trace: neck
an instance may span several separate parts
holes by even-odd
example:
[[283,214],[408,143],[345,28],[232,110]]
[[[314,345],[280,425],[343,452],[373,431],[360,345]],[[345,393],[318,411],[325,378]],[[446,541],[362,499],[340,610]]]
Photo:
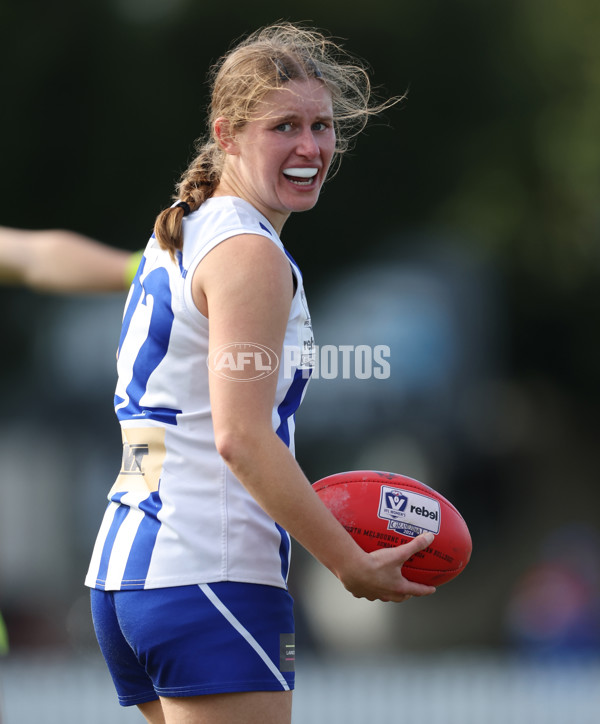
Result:
[[280,236],[285,223],[290,214],[279,212],[273,209],[268,208],[257,199],[247,192],[228,175],[224,173],[217,187],[212,195],[213,197],[226,196],[233,196],[241,198],[250,204],[258,211],[266,217],[276,231]]

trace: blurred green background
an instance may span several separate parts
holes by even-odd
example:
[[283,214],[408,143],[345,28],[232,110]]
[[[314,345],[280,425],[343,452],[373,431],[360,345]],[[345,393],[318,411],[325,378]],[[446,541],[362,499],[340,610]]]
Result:
[[[204,128],[207,68],[240,35],[278,19],[311,22],[343,39],[347,49],[368,60],[382,96],[407,93],[406,100],[368,128],[313,211],[289,220],[282,238],[303,270],[318,344],[388,344],[392,351],[390,380],[314,379],[298,417],[298,459],[311,479],[354,468],[390,469],[416,477],[440,490],[463,512],[473,535],[473,559],[464,573],[430,599],[392,608],[351,601],[298,550],[291,586],[298,601],[300,644],[308,650],[434,651],[480,648],[540,653],[600,651],[599,438],[600,368],[600,5],[594,0],[449,0],[304,3],[290,14],[278,3],[205,3],[194,0],[0,0],[0,160],[0,224],[28,228],[69,228],[133,251],[143,246]],[[120,463],[120,433],[111,409],[122,296],[63,298],[7,287],[1,290],[0,527],[0,601],[14,650],[76,650],[93,646],[82,582],[105,498]]]

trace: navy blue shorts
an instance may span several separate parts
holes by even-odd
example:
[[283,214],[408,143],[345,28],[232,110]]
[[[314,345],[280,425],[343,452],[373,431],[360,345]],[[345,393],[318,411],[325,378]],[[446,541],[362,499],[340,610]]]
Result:
[[290,690],[294,688],[294,633],[293,600],[286,590],[269,586],[230,582],[133,591],[91,591],[92,612],[97,638],[115,685],[121,706],[140,704],[162,697],[179,697],[233,692]]

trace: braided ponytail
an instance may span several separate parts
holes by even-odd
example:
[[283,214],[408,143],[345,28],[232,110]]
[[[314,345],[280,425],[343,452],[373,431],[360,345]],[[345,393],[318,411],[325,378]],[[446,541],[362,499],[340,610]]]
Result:
[[214,141],[210,140],[206,142],[199,141],[197,147],[198,153],[182,176],[176,187],[176,199],[182,201],[181,205],[172,206],[162,211],[157,217],[154,228],[154,233],[161,247],[169,252],[172,258],[175,259],[175,251],[181,249],[183,241],[182,228],[182,220],[189,213],[198,209],[201,204],[214,193],[220,179],[223,161],[223,154]]

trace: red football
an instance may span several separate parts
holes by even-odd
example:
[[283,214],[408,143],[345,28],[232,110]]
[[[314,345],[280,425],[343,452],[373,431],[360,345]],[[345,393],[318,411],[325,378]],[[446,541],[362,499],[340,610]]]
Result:
[[471,556],[472,544],[468,527],[457,509],[439,493],[421,482],[399,474],[376,471],[349,471],[328,476],[316,482],[313,486],[320,498],[361,547],[368,553],[382,547],[392,547],[407,543],[421,533],[431,532],[436,536],[429,547],[408,559],[402,569],[403,575],[414,582],[438,586],[452,579],[464,570]]

